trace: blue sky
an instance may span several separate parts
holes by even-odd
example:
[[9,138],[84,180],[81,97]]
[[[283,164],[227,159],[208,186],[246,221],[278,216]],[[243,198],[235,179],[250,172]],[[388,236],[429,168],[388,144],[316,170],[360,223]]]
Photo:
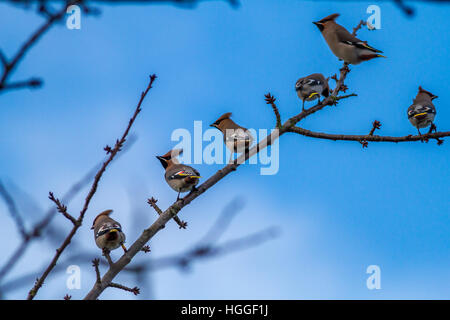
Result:
[[[250,128],[271,128],[274,124],[273,113],[264,101],[264,94],[270,91],[275,96],[283,120],[300,112],[301,105],[293,87],[299,77],[319,71],[328,76],[338,72],[341,64],[328,48],[316,27],[311,23],[335,12],[342,13],[337,22],[350,29],[367,16],[366,8],[374,2],[279,1],[245,0],[237,10],[222,2],[203,3],[193,11],[164,5],[148,6],[103,6],[100,17],[82,16],[82,30],[68,30],[63,24],[52,29],[30,52],[14,75],[14,80],[38,76],[46,80],[43,89],[11,92],[0,96],[0,177],[11,190],[28,222],[39,220],[41,208],[49,207],[48,190],[60,196],[80,177],[104,157],[103,147],[114,142],[124,128],[151,73],[159,76],[134,127],[138,139],[133,148],[111,166],[102,180],[76,241],[90,252],[97,252],[89,226],[98,212],[110,208],[129,235],[129,245],[156,217],[145,201],[153,195],[165,209],[177,196],[164,182],[162,168],[154,156],[168,151],[175,143],[170,141],[171,132],[179,127],[192,130],[194,121],[203,120],[205,129],[224,112],[232,112],[236,122]],[[245,197],[246,207],[235,219],[222,240],[232,239],[272,226],[278,226],[282,232],[280,237],[259,247],[195,264],[187,274],[175,268],[151,274],[152,289],[145,297],[160,299],[384,299],[404,298],[445,299],[450,297],[449,212],[449,140],[439,147],[434,143],[371,144],[365,150],[357,142],[334,142],[287,134],[280,139],[280,171],[274,176],[260,176],[258,166],[242,166],[183,210],[180,216],[189,222],[189,229],[180,232],[173,223],[151,240],[152,254],[138,261],[177,253],[195,243],[215,220],[224,206],[238,195]],[[301,123],[307,129],[332,133],[366,134],[375,118],[383,123],[379,134],[400,136],[417,133],[405,116],[419,85],[439,96],[435,103],[437,109],[436,126],[443,131],[450,129],[450,99],[447,82],[450,66],[446,47],[450,38],[445,22],[450,12],[450,7],[413,3],[417,14],[409,19],[391,3],[378,3],[381,9],[381,31],[360,30],[359,37],[384,52],[388,59],[377,59],[352,67],[346,83],[359,97],[344,100],[336,107],[325,109]],[[10,55],[42,20],[35,13],[3,4],[0,8],[1,48]],[[81,290],[68,290],[65,285],[67,275],[60,273],[48,281],[37,296],[42,299],[59,299],[67,293],[81,299],[95,281],[92,267],[83,266]],[[8,281],[47,264],[57,245],[43,241],[33,245],[26,256],[9,276]],[[0,202],[2,264],[20,240],[4,205]],[[368,290],[366,268],[373,263],[381,268],[381,290]],[[103,299],[134,299],[125,293],[109,289],[102,295]],[[219,165],[196,165],[204,178],[220,169]],[[68,206],[70,212],[78,216],[85,191]],[[22,299],[31,284],[8,293],[7,298]],[[67,233],[70,226],[67,220],[57,215],[53,224]],[[133,277],[121,274],[116,281],[132,286],[139,285]],[[130,215],[137,208],[141,213],[137,221]]]

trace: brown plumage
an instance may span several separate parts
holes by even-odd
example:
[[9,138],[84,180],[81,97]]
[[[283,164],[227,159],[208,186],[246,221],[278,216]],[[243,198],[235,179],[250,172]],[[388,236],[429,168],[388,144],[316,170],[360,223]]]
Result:
[[234,153],[241,153],[248,149],[252,143],[254,139],[250,132],[245,128],[240,126],[230,119],[232,113],[228,112],[219,117],[213,124],[209,125],[218,129],[222,132],[224,138],[224,142],[227,147],[231,152],[231,158]]
[[200,174],[197,170],[189,166],[182,164],[178,163],[176,157],[180,155],[183,151],[182,149],[174,149],[162,156],[158,156],[156,157],[161,163],[165,170],[165,179],[169,186],[174,190],[178,192],[177,200],[179,200],[179,196],[181,192],[186,192],[195,190],[195,186],[199,183]]
[[418,93],[413,101],[413,104],[408,108],[407,113],[408,119],[413,126],[416,127],[419,134],[421,136],[420,128],[424,128],[430,126],[430,131],[435,130],[436,132],[436,126],[434,125],[434,121],[436,114],[436,109],[432,101],[438,97],[419,86]]
[[313,23],[318,27],[332,52],[341,60],[343,60],[348,63],[355,65],[368,60],[379,57],[385,57],[379,53],[383,52],[368,45],[366,41],[363,41],[357,38],[348,31],[342,26],[336,23],[335,20],[340,14],[335,13]]
[[120,223],[109,217],[113,210],[107,210],[102,212],[94,219],[92,227],[90,228],[94,230],[94,235],[95,241],[97,245],[100,249],[111,251],[121,246],[126,253],[126,250],[124,244],[126,237],[122,231]]

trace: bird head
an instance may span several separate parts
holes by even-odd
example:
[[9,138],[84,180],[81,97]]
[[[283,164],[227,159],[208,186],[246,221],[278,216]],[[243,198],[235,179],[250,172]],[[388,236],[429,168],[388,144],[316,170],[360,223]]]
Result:
[[209,126],[214,127],[218,129],[221,130],[221,124],[225,119],[229,119],[231,117],[232,113],[230,112],[224,114],[220,117],[212,124]]
[[439,97],[435,95],[428,91],[424,89],[420,86],[419,87],[419,91],[418,95],[419,94],[423,93],[428,95],[429,96],[431,100],[433,100]]
[[172,163],[174,158],[175,158],[183,153],[183,149],[179,148],[181,149],[175,149],[171,150],[164,155],[160,156],[156,156],[156,157],[161,163],[165,170],[171,163]]

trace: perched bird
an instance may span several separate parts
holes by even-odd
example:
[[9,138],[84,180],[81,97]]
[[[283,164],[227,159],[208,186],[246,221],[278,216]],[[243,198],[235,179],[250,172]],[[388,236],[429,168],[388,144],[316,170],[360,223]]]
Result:
[[113,210],[107,210],[102,212],[94,219],[92,228],[94,232],[95,241],[98,247],[103,250],[113,250],[121,246],[125,252],[127,251],[124,244],[126,237],[122,231],[120,223],[109,217]]
[[421,134],[419,129],[427,127],[431,125],[430,132],[437,129],[433,122],[436,114],[436,110],[434,105],[433,105],[432,101],[438,97],[425,90],[419,85],[419,91],[417,95],[413,101],[413,104],[408,108],[407,112],[408,118],[411,124],[416,127],[420,136]]
[[329,96],[329,91],[328,80],[329,78],[326,79],[321,73],[315,73],[308,76],[298,79],[295,85],[295,87],[298,96],[303,102],[302,106],[302,110],[305,110],[304,105],[305,101],[311,101],[315,99],[319,99],[320,104],[320,95],[327,97]]
[[248,149],[252,143],[254,139],[250,132],[245,128],[240,126],[230,119],[232,113],[226,113],[219,117],[213,124],[209,125],[218,129],[222,132],[224,138],[224,142],[226,146],[231,152],[230,162],[233,156],[233,153],[241,153]]
[[336,13],[313,23],[318,27],[331,50],[340,60],[343,60],[347,63],[356,65],[364,61],[379,57],[386,57],[381,55],[382,51],[376,49],[368,45],[366,41],[362,41],[354,36],[343,27],[335,22],[335,19],[340,15]]
[[195,169],[189,166],[179,163],[176,157],[180,155],[184,151],[181,149],[174,149],[162,156],[158,156],[156,157],[161,163],[165,170],[165,179],[166,181],[172,189],[178,192],[177,201],[179,200],[180,193],[184,192],[193,191],[195,190],[195,186],[199,183],[200,173]]

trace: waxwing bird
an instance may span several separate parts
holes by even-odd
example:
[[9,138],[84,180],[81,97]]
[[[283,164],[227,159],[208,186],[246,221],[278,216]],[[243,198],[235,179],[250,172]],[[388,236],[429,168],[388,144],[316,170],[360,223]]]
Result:
[[321,73],[315,73],[308,76],[298,79],[295,85],[295,88],[297,92],[298,97],[302,100],[303,104],[302,105],[302,110],[305,110],[304,105],[305,101],[311,101],[318,98],[320,104],[320,95],[327,97],[329,96],[329,89],[328,82],[329,78],[325,78]]
[[433,122],[436,114],[436,110],[434,104],[433,106],[432,100],[438,98],[430,92],[425,90],[419,85],[419,90],[417,95],[413,101],[413,104],[408,108],[407,112],[408,118],[410,122],[413,126],[417,128],[420,137],[421,135],[420,128],[424,128],[430,126],[430,133],[432,130],[436,130],[436,127]]
[[126,253],[127,250],[124,244],[126,237],[122,231],[120,223],[109,217],[113,210],[106,210],[101,213],[94,219],[92,228],[94,231],[95,242],[100,249],[109,251],[118,248],[120,245]]
[[386,57],[381,55],[382,51],[376,49],[367,44],[367,42],[359,39],[354,36],[343,27],[335,22],[335,19],[340,15],[336,13],[313,23],[318,27],[332,52],[341,60],[344,60],[346,63],[356,65],[364,61],[379,57]]
[[193,191],[195,190],[195,186],[199,183],[199,179],[201,178],[200,173],[195,169],[189,166],[179,163],[176,157],[180,155],[184,151],[181,149],[174,149],[162,156],[158,156],[156,157],[161,163],[165,170],[165,179],[169,186],[174,190],[178,192],[177,201],[179,200],[180,193],[184,192]]
[[226,146],[231,152],[230,162],[233,156],[233,153],[241,153],[248,149],[252,143],[254,139],[250,132],[245,128],[240,126],[230,119],[232,113],[226,113],[219,117],[213,124],[209,125],[218,129],[222,132],[224,138],[224,142]]

